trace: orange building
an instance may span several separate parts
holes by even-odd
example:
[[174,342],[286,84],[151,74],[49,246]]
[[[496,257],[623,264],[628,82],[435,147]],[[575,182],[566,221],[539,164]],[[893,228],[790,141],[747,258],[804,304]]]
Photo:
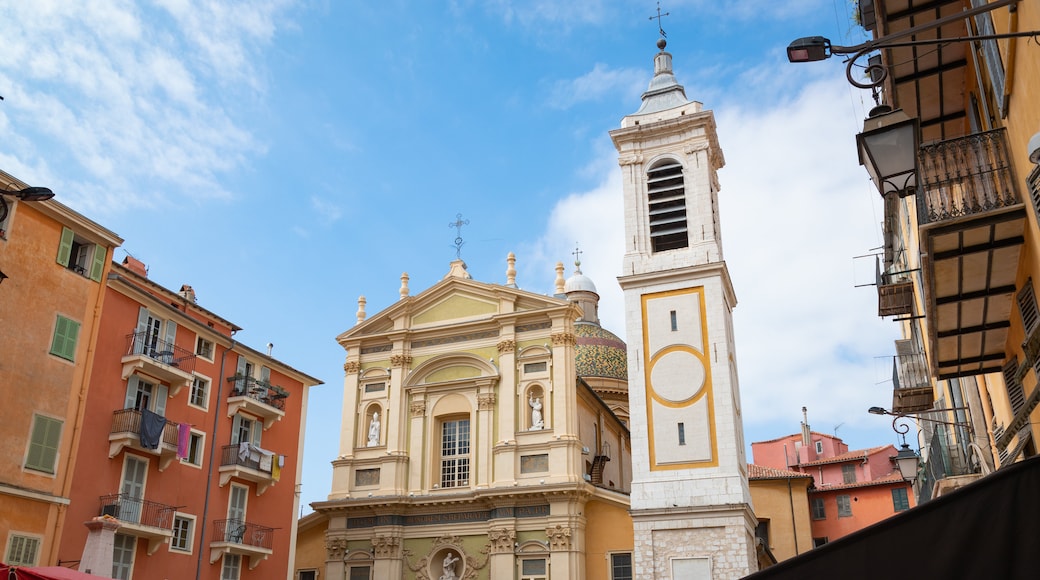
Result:
[[794,471],[811,475],[814,479],[814,487],[808,490],[813,547],[821,545],[873,524],[916,505],[911,483],[902,477],[893,460],[897,452],[892,444],[859,450],[852,450],[838,437],[812,431],[804,419],[801,432],[767,441],[751,443],[754,463],[760,466]]
[[151,281],[142,263],[129,257],[120,265],[112,265],[107,283],[76,465],[67,526],[63,529],[58,557],[64,562],[80,560],[79,569],[118,578],[198,578],[209,579],[286,578],[292,568],[299,483],[308,388],[321,382],[263,353],[238,343],[233,337],[239,327],[198,305],[189,285],[175,293]]
[[[812,549],[812,531],[808,509],[809,501],[808,496],[813,484],[813,476],[792,470],[772,468],[748,463],[749,485],[758,526],[756,532],[760,547],[765,549],[772,557],[770,564],[785,560]],[[760,564],[760,568],[767,567]]]
[[0,412],[0,540],[3,544],[3,562],[22,565],[51,565],[57,561],[56,533],[65,523],[72,482],[70,477],[83,409],[92,352],[95,347],[98,318],[104,296],[103,290],[113,250],[123,242],[117,235],[54,200],[26,201],[16,194],[29,186],[6,173],[0,175],[0,254],[0,326],[3,330],[4,346],[0,353],[0,381],[6,401]]

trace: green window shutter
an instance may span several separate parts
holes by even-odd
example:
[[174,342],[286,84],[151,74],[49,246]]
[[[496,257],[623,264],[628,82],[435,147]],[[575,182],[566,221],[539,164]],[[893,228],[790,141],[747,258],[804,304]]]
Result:
[[58,315],[50,353],[73,362],[75,358],[76,344],[80,327],[79,323],[59,315]]
[[65,267],[68,267],[71,255],[74,233],[70,228],[63,228],[56,262]]
[[51,473],[55,473],[55,466],[61,434],[62,422],[57,420],[35,414],[33,429],[27,458],[25,464],[25,468]]
[[100,244],[96,244],[94,247],[94,256],[90,271],[90,278],[96,282],[100,282],[104,267],[107,254],[107,248]]

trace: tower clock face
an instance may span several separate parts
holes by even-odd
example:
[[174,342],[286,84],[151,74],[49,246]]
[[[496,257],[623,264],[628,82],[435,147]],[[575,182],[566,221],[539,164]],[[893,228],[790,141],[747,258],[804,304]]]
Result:
[[651,362],[650,375],[650,386],[654,394],[665,402],[677,404],[689,401],[698,395],[704,389],[706,373],[704,365],[693,349],[686,347],[676,346],[668,349],[654,358]]

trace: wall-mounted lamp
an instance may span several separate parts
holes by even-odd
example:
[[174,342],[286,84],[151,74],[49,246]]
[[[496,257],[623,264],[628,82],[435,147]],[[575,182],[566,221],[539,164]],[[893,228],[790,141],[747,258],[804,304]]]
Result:
[[859,133],[856,138],[860,164],[866,167],[869,175],[883,197],[893,193],[903,197],[916,193],[917,183],[917,164],[919,144],[919,119],[910,117],[900,109],[894,110],[886,105],[880,105],[871,110],[864,124],[863,132]]
[[850,55],[846,68],[846,79],[855,87],[867,89],[880,86],[887,76],[887,70],[879,63],[873,63],[865,67],[871,82],[863,83],[857,80],[852,70],[857,60],[868,53],[885,48],[931,45],[942,45],[961,42],[1022,37],[1040,37],[1040,31],[948,38],[942,38],[908,41],[899,40],[922,32],[939,28],[947,24],[972,18],[977,15],[1011,4],[1015,4],[1020,0],[997,0],[975,8],[963,11],[853,46],[845,46],[833,45],[829,39],[821,36],[802,37],[792,42],[787,49],[789,63],[812,62],[826,59],[835,54]]

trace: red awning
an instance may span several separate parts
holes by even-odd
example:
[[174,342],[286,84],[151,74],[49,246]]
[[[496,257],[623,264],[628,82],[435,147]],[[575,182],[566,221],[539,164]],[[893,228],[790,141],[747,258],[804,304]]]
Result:
[[0,564],[0,580],[94,580],[104,577],[85,573],[75,570],[67,568],[55,566],[47,567],[25,567],[9,566],[6,564]]

